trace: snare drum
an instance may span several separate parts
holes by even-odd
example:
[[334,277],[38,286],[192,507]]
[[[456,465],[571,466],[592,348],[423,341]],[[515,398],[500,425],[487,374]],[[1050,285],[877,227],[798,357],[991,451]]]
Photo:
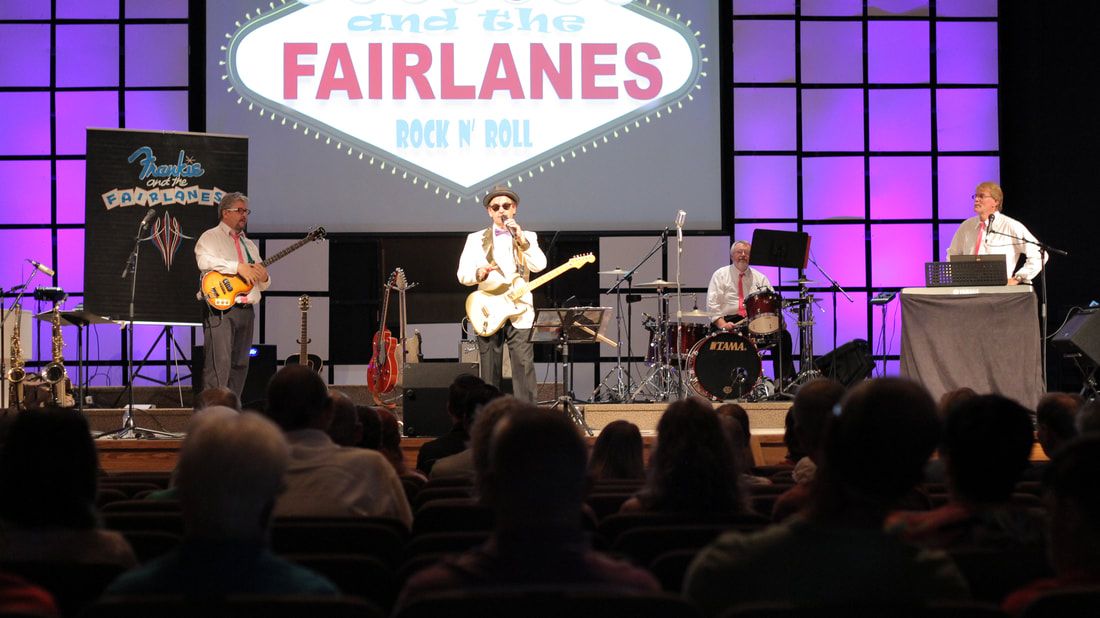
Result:
[[750,333],[757,335],[769,335],[777,332],[781,325],[781,311],[782,301],[781,297],[777,292],[770,290],[762,290],[747,296],[744,301],[747,317],[748,329]]
[[757,383],[761,375],[761,362],[755,346],[750,339],[736,332],[719,332],[703,339],[696,344],[688,357],[689,375],[689,384],[701,396],[717,401],[743,398],[749,394]]
[[[660,330],[655,328],[650,329],[650,339],[646,359],[647,363],[656,363],[662,360],[669,361],[677,361],[683,355],[687,355],[695,345],[709,333],[708,325],[693,323],[668,323],[663,330],[664,338],[663,345],[659,338]],[[678,338],[678,333],[682,338]]]

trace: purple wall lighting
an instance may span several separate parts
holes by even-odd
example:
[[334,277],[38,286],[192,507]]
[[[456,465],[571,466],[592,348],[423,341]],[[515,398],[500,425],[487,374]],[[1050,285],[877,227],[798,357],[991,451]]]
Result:
[[[981,157],[959,156],[940,156],[938,160],[938,195],[939,217],[943,219],[964,219],[973,215],[973,202],[971,196],[979,183],[985,181],[1000,182],[999,158],[992,156]],[[1011,202],[1011,195],[1005,195],[1006,204]]]
[[982,151],[997,150],[999,146],[998,125],[997,90],[989,88],[983,89],[962,89],[938,90],[936,94],[937,104],[937,138],[940,149],[947,151]]
[[795,77],[794,54],[794,21],[773,21],[739,20],[733,24],[733,46],[734,50],[733,75],[734,82],[773,82],[792,83]]
[[937,15],[943,17],[996,17],[998,14],[998,0],[937,0]]
[[84,229],[63,229],[58,231],[58,261],[56,268],[59,285],[67,292],[71,294],[84,292]]
[[50,209],[51,199],[50,185],[51,181],[49,161],[0,161],[0,224],[49,224],[51,219]]
[[169,25],[127,25],[125,35],[125,65],[126,85],[139,87],[150,86],[186,86],[188,82],[187,54],[181,54],[178,50],[187,49],[187,26],[180,24]]
[[26,20],[35,19],[43,19],[48,20],[51,16],[51,7],[49,3],[41,0],[6,0],[0,3],[0,19]]
[[805,16],[858,16],[862,15],[862,0],[802,0],[801,7],[801,13]]
[[56,180],[57,192],[57,211],[58,223],[69,224],[83,224],[85,220],[85,197],[86,193],[85,180],[85,160],[58,160],[57,165],[57,176]]
[[186,91],[127,91],[125,95],[125,123],[127,128],[135,129],[181,131],[188,131],[188,104]]
[[863,224],[825,224],[821,225],[804,225],[803,230],[811,235],[811,250],[814,257],[825,270],[844,287],[864,287],[866,283],[865,265],[866,261],[865,233]]
[[794,14],[794,0],[733,0],[733,14],[738,15],[781,14]]
[[795,97],[795,90],[783,88],[735,88],[733,108],[734,118],[734,148],[738,150],[794,150],[796,146]]
[[109,91],[87,91],[55,92],[57,113],[57,154],[84,155],[86,148],[86,129],[90,127],[97,128],[115,128],[119,127],[118,116],[118,93]]
[[56,84],[60,87],[117,86],[119,82],[119,33],[117,25],[83,24],[79,25],[56,25],[57,46],[56,51]]
[[872,151],[927,151],[930,147],[930,98],[928,90],[918,89],[916,90],[874,90],[870,92],[870,146]]
[[872,278],[871,285],[876,288],[891,287],[923,286],[925,281],[924,272],[924,263],[933,259],[932,242],[932,226],[928,224],[874,224],[871,226]]
[[[945,222],[938,226],[937,236],[939,240],[939,248],[934,261],[948,261],[947,252],[955,233],[961,225],[953,222],[949,223]],[[974,214],[971,210],[970,215]]]
[[932,202],[931,187],[931,157],[872,157],[870,161],[871,219],[903,219],[932,218],[931,206]]
[[0,155],[41,155],[50,153],[50,111],[49,92],[0,92]]
[[[744,240],[751,243],[753,239],[753,233],[758,229],[789,231],[797,231],[797,224],[793,223],[771,223],[749,224],[734,224],[734,240]],[[779,285],[778,269],[774,267],[767,267],[753,266],[769,278],[773,285]],[[797,279],[797,271],[790,269],[783,269],[783,284],[787,285]]]
[[803,149],[807,151],[862,151],[864,146],[863,123],[863,90],[847,89],[839,90],[824,89],[802,91]]
[[[48,263],[52,254],[52,242],[50,229],[0,229],[0,245],[3,249],[4,259],[0,260],[0,282],[4,282],[5,288],[21,284],[31,275],[33,268],[24,259],[34,259],[43,263]],[[51,285],[49,278],[40,273],[35,278],[32,286],[43,285]]]
[[925,16],[929,15],[928,0],[869,0],[868,5],[868,15],[875,16]]
[[[837,294],[836,301],[837,332],[835,347],[833,337],[833,293],[828,291],[814,290],[814,296],[818,303],[817,307],[824,311],[814,310],[814,351],[816,355],[822,355],[851,340],[858,338],[867,339],[867,293],[847,291],[853,302],[849,302],[843,295]],[[808,278],[818,280],[817,286],[828,286],[827,281],[812,265],[807,272]],[[833,273],[827,270],[831,276]]]
[[18,51],[18,53],[0,53],[0,87],[22,87],[49,86],[50,74],[50,26],[38,24],[0,24],[0,41],[4,41],[5,48]]
[[768,218],[795,218],[797,214],[797,162],[794,156],[739,156],[734,158],[734,216],[743,219]]
[[872,83],[927,83],[929,79],[929,28],[927,22],[917,22],[871,21],[868,26],[868,81]]
[[118,9],[119,5],[118,0],[56,0],[57,12],[57,17],[63,19],[117,19],[119,15]]
[[861,83],[863,79],[862,56],[862,25],[858,22],[803,22],[801,26],[801,78],[804,83]]
[[996,84],[998,80],[997,43],[997,24],[990,22],[941,22],[936,25],[937,55],[937,79],[939,83],[984,84]]
[[130,19],[141,18],[188,18],[188,0],[125,0],[125,16]]
[[864,157],[808,157],[803,159],[803,215],[805,219],[816,220],[837,217],[850,217],[861,219],[865,217],[864,164]]

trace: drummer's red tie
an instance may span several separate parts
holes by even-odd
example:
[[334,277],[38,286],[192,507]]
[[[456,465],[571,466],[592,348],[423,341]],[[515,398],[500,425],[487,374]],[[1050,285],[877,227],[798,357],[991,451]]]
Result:
[[973,254],[978,256],[981,243],[982,243],[983,233],[986,225],[984,221],[980,221],[979,226],[977,238],[974,248]]
[[740,272],[738,280],[738,308],[737,313],[741,316],[746,316],[746,312],[744,304],[744,294],[743,281],[745,276],[745,272]]

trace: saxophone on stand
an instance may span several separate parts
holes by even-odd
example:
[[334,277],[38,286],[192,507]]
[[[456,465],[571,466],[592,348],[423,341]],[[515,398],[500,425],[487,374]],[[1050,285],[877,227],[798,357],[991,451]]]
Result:
[[20,319],[22,311],[21,306],[17,305],[10,311],[14,318],[14,328],[10,341],[9,367],[5,373],[5,377],[9,384],[9,406],[18,411],[22,411],[25,407],[24,398],[24,382],[27,376],[25,368],[25,359],[21,350],[20,333]]
[[53,405],[61,407],[72,407],[76,404],[71,392],[71,386],[64,363],[63,352],[64,342],[62,336],[60,310],[60,304],[55,302],[51,316],[52,334],[52,361],[41,371],[41,376],[48,386],[50,391],[50,401]]

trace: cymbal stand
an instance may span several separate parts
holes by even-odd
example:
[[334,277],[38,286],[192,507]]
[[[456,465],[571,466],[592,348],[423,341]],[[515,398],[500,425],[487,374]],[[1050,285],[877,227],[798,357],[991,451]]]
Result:
[[668,315],[668,295],[663,288],[658,288],[659,297],[658,302],[657,331],[653,336],[651,346],[654,350],[654,363],[647,374],[631,394],[630,401],[637,401],[639,396],[644,392],[649,394],[653,401],[668,401],[674,393],[679,381],[679,377],[672,364],[670,344],[668,337],[669,320]]
[[622,310],[622,292],[621,285],[625,280],[627,284],[628,307],[626,315],[627,325],[628,347],[630,340],[631,325],[630,320],[631,310],[629,299],[633,271],[618,279],[614,285],[608,291],[614,290],[616,297],[616,339],[620,345],[616,346],[616,365],[604,377],[593,392],[591,397],[591,401],[600,401],[602,397],[606,397],[606,401],[610,402],[619,403],[626,401],[627,395],[630,390],[630,372],[623,369],[622,356],[622,337],[624,314]]
[[821,377],[822,373],[815,367],[813,349],[814,333],[813,306],[816,301],[813,295],[809,293],[808,288],[805,283],[800,283],[798,318],[801,351],[800,356],[800,370],[789,385],[792,387],[801,385]]

